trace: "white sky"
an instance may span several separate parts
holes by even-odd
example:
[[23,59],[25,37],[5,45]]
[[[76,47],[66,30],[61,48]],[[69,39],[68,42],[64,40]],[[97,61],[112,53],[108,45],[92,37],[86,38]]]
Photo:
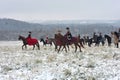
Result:
[[116,20],[120,19],[120,0],[0,0],[0,18],[12,18],[20,20],[30,21],[31,20]]

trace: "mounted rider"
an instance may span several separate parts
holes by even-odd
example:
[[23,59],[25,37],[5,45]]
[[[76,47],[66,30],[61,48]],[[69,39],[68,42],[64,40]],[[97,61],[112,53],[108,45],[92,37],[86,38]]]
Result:
[[98,34],[97,36],[95,31],[93,34],[93,42],[96,43],[97,41]]
[[48,36],[46,36],[46,38],[45,42],[48,43],[49,43]]
[[70,31],[69,27],[66,28],[67,32],[65,35],[68,41],[71,41],[72,39],[72,35]]
[[31,38],[31,36],[32,32],[30,30],[27,38],[27,39],[30,38]]
[[61,38],[64,36],[61,34],[61,30],[58,30],[57,35],[60,39]]

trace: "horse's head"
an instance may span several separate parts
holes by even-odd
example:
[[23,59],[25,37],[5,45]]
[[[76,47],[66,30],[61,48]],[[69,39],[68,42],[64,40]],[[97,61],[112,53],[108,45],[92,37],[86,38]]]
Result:
[[21,40],[21,36],[20,34],[18,40]]
[[43,37],[42,39],[41,37],[40,42],[44,41]]
[[105,33],[104,38],[107,38],[107,35]]
[[18,40],[25,40],[25,37],[24,37],[20,35],[19,36]]

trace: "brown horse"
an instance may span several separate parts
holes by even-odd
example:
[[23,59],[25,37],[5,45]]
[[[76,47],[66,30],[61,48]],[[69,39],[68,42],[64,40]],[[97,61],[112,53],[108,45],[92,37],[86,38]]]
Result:
[[64,42],[66,42],[67,45],[72,45],[73,43],[75,47],[75,51],[76,53],[78,46],[81,53],[82,52],[81,47],[83,47],[84,49],[84,47],[81,41],[79,36],[77,37],[72,37],[71,41],[70,39],[69,41],[65,35],[64,37],[66,38]]
[[40,48],[39,43],[37,39],[29,38],[28,39],[24,37],[19,35],[19,38],[18,39],[23,41],[22,49],[24,49],[23,47],[25,46],[25,50],[27,47],[27,45],[32,45],[33,47],[33,51],[35,47],[35,44],[38,48],[39,50]]
[[58,45],[60,46],[58,50],[58,53],[63,45],[63,49],[64,47],[67,52],[66,47],[67,45],[69,49],[69,45],[70,45],[74,44],[75,46],[75,53],[77,51],[77,47],[79,47],[81,53],[81,50],[82,52],[81,47],[83,47],[82,43],[81,42],[79,37],[72,37],[72,39],[70,40],[67,39],[67,37],[59,34],[60,35],[56,34],[55,33],[55,38],[57,46],[56,45],[56,50]]
[[[62,36],[64,35],[59,34],[55,34],[55,41],[54,39],[55,50],[58,50],[58,53],[63,45],[63,49],[64,47],[66,52],[67,52],[66,45],[66,43],[64,43],[64,39],[66,39]],[[59,45],[59,49],[58,47]]]

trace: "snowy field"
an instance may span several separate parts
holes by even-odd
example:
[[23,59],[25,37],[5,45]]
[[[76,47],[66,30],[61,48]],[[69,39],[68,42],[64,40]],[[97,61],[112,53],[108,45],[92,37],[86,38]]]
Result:
[[43,47],[42,43],[41,42],[40,50],[32,50],[32,47],[30,46],[29,45],[27,50],[23,50],[21,49],[22,43],[21,41],[0,41],[0,80],[120,80],[120,48],[115,48],[113,44],[111,47],[104,46],[94,47],[87,47],[86,45],[84,50],[82,47],[82,52],[76,51],[78,52],[74,53],[74,49],[71,48],[70,51],[69,50],[67,54],[65,51],[60,51],[60,53],[55,52],[54,47],[55,46],[50,47],[49,45]]

